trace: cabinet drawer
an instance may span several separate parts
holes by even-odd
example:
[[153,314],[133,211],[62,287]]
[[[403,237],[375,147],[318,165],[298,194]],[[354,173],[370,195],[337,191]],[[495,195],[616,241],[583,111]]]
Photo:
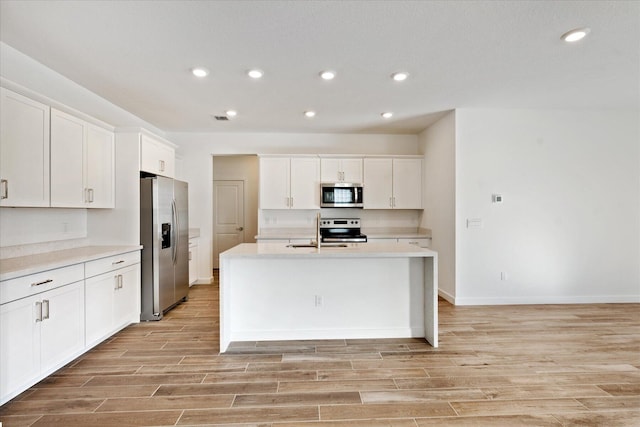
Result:
[[428,248],[430,247],[431,239],[429,238],[399,238],[398,241],[400,243],[407,243],[415,245],[424,248]]
[[4,304],[15,300],[46,291],[84,279],[84,264],[76,264],[71,266],[42,272],[34,274],[0,282],[0,304]]
[[103,258],[88,262],[85,265],[85,276],[88,278],[100,274],[125,267],[135,264],[140,263],[140,251],[136,251]]

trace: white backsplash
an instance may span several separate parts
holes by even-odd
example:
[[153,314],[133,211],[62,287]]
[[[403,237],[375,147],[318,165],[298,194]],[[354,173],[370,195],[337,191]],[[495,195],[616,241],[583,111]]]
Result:
[[29,208],[0,208],[0,259],[82,246],[87,238],[87,209]]
[[[363,231],[370,229],[418,229],[420,222],[422,211],[416,210],[372,210],[341,208],[336,209],[324,208],[320,211],[323,218],[360,218]],[[261,210],[259,214],[259,227],[260,233],[274,229],[314,229],[316,217],[318,210]]]

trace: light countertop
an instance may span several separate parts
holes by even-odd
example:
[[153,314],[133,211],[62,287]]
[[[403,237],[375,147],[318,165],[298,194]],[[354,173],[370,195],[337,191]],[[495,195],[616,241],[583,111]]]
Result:
[[392,258],[419,257],[434,257],[438,254],[434,251],[409,244],[399,243],[351,243],[344,247],[328,246],[332,244],[321,245],[320,251],[316,248],[293,248],[284,243],[245,243],[234,247],[220,254],[221,259],[230,258],[259,258],[263,257],[282,258]]
[[142,246],[88,246],[49,252],[37,254],[4,259],[0,260],[0,281],[7,280],[23,276],[53,269],[86,262],[110,256],[141,250]]

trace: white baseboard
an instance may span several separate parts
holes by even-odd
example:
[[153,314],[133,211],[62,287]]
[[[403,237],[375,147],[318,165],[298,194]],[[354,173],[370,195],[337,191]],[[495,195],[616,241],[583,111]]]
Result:
[[522,305],[545,304],[586,304],[609,303],[640,303],[640,295],[610,295],[588,296],[550,296],[524,297],[473,297],[469,298],[459,297],[454,297],[453,302],[444,295],[441,296],[456,305]]
[[208,277],[210,278],[198,278],[194,283],[194,285],[207,285],[212,284],[214,280],[213,276]]
[[292,340],[334,339],[363,339],[386,338],[404,338],[425,337],[424,327],[413,327],[411,328],[366,329],[339,329],[317,330],[276,330],[268,331],[260,330],[232,331],[230,342],[243,341],[269,341]]
[[438,289],[438,295],[450,303],[454,305],[456,304],[455,300],[455,296],[452,295],[445,291],[441,289]]

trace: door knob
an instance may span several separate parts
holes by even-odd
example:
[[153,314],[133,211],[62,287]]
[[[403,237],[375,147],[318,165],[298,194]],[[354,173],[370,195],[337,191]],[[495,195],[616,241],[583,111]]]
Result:
[[238,231],[243,231],[244,228],[243,227],[239,227],[235,229]]

